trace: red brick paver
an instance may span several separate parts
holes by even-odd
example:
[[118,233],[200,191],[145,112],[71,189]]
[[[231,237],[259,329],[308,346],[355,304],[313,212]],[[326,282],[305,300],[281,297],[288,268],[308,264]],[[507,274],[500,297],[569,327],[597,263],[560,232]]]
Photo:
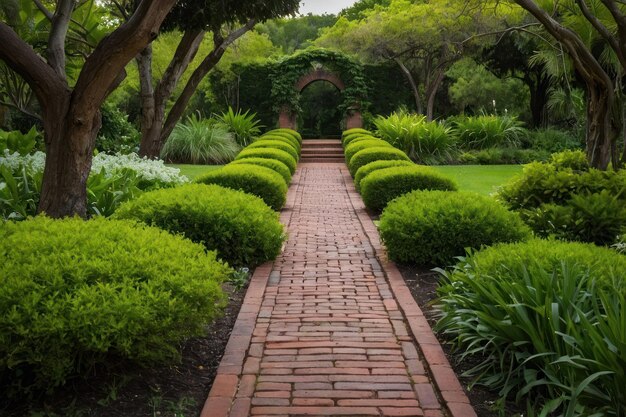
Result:
[[212,389],[202,412],[202,417],[291,416],[436,416],[471,417],[475,414],[428,324],[393,263],[386,261],[376,228],[370,220],[343,164],[301,164],[289,192],[287,205],[280,218],[288,226],[289,239],[282,254],[276,261],[256,269]]

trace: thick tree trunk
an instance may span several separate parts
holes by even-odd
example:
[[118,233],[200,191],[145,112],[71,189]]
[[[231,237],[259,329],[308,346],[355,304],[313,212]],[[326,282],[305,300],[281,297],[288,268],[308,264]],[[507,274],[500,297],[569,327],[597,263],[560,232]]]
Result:
[[525,81],[529,88],[531,96],[530,99],[530,106],[532,118],[532,127],[538,128],[539,127],[545,127],[547,123],[546,118],[546,111],[545,113],[548,98],[547,93],[550,84],[549,79],[541,74],[536,74],[536,80],[532,80],[532,76],[525,77]]
[[611,92],[601,87],[595,88],[592,86],[587,86],[587,103],[586,150],[588,159],[591,166],[605,171],[611,163],[614,167],[618,167],[618,160],[616,142],[619,132],[614,123],[613,117],[614,111],[613,107],[614,101]]
[[410,85],[414,97],[416,108],[417,114],[423,114],[423,109],[421,97],[416,83],[410,71],[399,58],[394,58],[395,62],[398,64]]
[[435,100],[436,96],[445,76],[445,72],[439,69],[432,79],[432,83],[427,86],[427,94],[428,98],[427,107],[427,121],[431,122],[434,118],[434,108]]

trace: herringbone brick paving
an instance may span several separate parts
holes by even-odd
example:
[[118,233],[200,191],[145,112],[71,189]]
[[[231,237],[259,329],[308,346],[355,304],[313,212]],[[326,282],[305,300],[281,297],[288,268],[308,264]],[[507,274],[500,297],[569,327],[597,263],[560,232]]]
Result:
[[[456,416],[474,415],[454,375],[445,374],[453,387],[445,397],[454,399],[453,407],[447,407],[439,389],[432,382],[427,371],[431,365],[422,356],[424,346],[418,347],[390,285],[384,269],[357,213],[345,179],[345,164],[301,164],[296,188],[290,190],[292,205],[290,209],[289,238],[283,253],[266,271],[266,282],[257,285],[253,282],[248,292],[252,307],[244,306],[233,335],[243,347],[234,346],[232,337],[213,389],[203,411],[204,417],[285,416]],[[441,351],[437,343],[437,352],[425,352],[429,357]],[[242,338],[246,330],[252,331],[248,338]],[[263,294],[249,294],[263,290]]]

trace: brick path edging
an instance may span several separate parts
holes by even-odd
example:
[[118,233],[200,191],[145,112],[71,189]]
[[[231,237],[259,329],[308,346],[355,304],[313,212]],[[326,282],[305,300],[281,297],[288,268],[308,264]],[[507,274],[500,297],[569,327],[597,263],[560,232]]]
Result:
[[396,300],[406,319],[412,334],[416,341],[429,369],[438,391],[445,402],[451,417],[476,417],[476,413],[471,405],[438,340],[434,334],[425,316],[413,297],[395,263],[387,258],[386,251],[382,244],[378,230],[367,212],[364,204],[354,186],[352,178],[347,169],[342,169],[343,177],[351,202],[363,229],[371,243],[384,271]]

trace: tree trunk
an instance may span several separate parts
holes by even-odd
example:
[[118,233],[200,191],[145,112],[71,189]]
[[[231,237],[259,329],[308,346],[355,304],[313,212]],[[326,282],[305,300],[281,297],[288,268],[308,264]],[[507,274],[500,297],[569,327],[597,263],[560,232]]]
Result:
[[423,114],[423,110],[421,96],[420,96],[418,88],[412,75],[408,68],[404,64],[399,58],[394,58],[395,62],[398,64],[410,85],[414,98],[416,106],[416,110],[418,114]]
[[596,87],[587,85],[587,115],[586,138],[586,150],[588,159],[591,166],[605,171],[612,163],[614,167],[618,167],[618,162],[616,142],[619,133],[614,124],[613,115],[614,110],[613,108],[614,100],[610,91],[602,87]]
[[440,86],[445,76],[445,71],[439,69],[432,79],[432,84],[427,86],[427,94],[428,98],[427,107],[427,121],[431,122],[434,118],[434,109],[435,99]]
[[548,78],[541,74],[536,74],[536,81],[532,79],[532,76],[525,77],[525,82],[529,87],[531,97],[530,98],[530,106],[532,117],[532,127],[538,128],[541,127],[545,127],[547,123],[545,110],[546,108],[548,98],[547,93],[550,83]]

